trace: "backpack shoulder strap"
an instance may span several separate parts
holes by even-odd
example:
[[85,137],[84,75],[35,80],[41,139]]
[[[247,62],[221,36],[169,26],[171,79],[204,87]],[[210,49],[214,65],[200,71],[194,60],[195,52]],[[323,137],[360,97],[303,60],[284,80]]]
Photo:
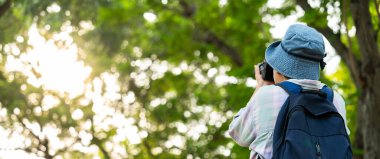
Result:
[[284,103],[281,108],[276,120],[274,132],[273,137],[273,153],[275,153],[277,151],[281,144],[282,144],[286,129],[286,123],[288,119],[288,115],[290,100],[291,95],[300,94],[302,90],[302,87],[294,83],[287,81],[285,81],[283,82],[275,84],[280,87],[286,91],[289,95],[289,96]]
[[327,94],[327,99],[331,102],[333,102],[334,93],[333,90],[326,85],[319,91],[321,91]]
[[[285,82],[277,83],[276,85],[281,87],[283,89],[290,95],[294,94],[298,94],[302,92],[302,87],[294,83],[287,81],[283,81]],[[333,90],[326,85],[319,91],[326,93],[327,95],[327,99],[331,102],[333,102],[334,93]]]
[[276,85],[281,87],[283,89],[290,95],[294,94],[298,94],[302,91],[302,87],[294,83],[287,81],[283,81],[285,82],[277,83]]

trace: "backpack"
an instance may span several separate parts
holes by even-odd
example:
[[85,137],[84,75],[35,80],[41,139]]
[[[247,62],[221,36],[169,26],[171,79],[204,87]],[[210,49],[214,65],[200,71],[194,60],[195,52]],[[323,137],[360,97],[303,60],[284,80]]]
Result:
[[325,85],[321,90],[307,90],[298,85],[291,82],[286,81],[276,84],[283,88],[289,95],[282,107],[277,118],[273,136],[273,159],[352,159],[352,151],[349,137],[346,131],[344,120],[333,104],[333,91]]

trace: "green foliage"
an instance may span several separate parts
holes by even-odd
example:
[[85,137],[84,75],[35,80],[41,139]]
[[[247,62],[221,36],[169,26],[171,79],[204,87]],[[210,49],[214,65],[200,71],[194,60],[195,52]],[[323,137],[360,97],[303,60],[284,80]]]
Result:
[[[75,97],[28,83],[28,76],[22,72],[6,72],[5,65],[6,57],[14,56],[2,49],[3,63],[1,63],[0,92],[1,109],[6,108],[8,115],[4,123],[11,132],[21,128],[25,140],[33,140],[25,151],[45,157],[80,158],[91,158],[95,156],[106,158],[249,158],[249,150],[236,145],[226,134],[229,123],[236,112],[246,104],[254,90],[245,83],[253,76],[253,65],[263,60],[266,45],[273,40],[269,31],[272,26],[263,22],[263,16],[278,15],[285,17],[295,13],[296,5],[294,1],[285,1],[281,9],[271,9],[266,6],[267,1],[230,0],[224,5],[217,0],[173,1],[141,0],[95,0],[67,1],[18,0],[13,2],[13,6],[0,20],[0,45],[14,44],[21,48],[21,54],[25,54],[34,47],[28,44],[28,29],[35,23],[45,38],[50,39],[55,35],[63,31],[62,27],[68,24],[73,27],[70,34],[78,48],[79,60],[92,67],[91,75],[86,80],[86,91]],[[350,129],[355,130],[355,115],[358,95],[345,67],[342,63],[335,74],[323,78],[324,82],[341,91],[346,101]],[[30,123],[36,123],[42,129],[52,127],[59,131],[57,140],[71,142],[54,150],[55,145],[49,144],[52,154],[44,154],[47,150],[41,149],[44,140],[51,140],[43,135],[30,133]],[[307,13],[298,20],[323,27],[328,26],[326,5],[334,1],[322,1],[321,8]],[[58,101],[50,108],[44,108],[43,99],[51,97]],[[111,88],[108,76],[116,77],[117,89],[113,93]],[[342,40],[345,44],[356,43],[355,37],[341,36]],[[88,153],[75,147],[79,146],[87,148],[95,147],[96,153]],[[61,8],[59,12],[48,12],[51,5],[57,5]],[[349,30],[353,27],[353,22],[349,17],[346,24]],[[25,38],[24,42],[15,43],[17,35]],[[85,30],[82,23],[90,23],[93,28]],[[352,45],[354,54],[358,55],[359,50],[357,45]],[[83,116],[79,118],[74,117],[75,112],[82,112]],[[65,48],[64,42],[54,41],[60,47]],[[242,63],[240,67],[234,56],[238,56]],[[39,79],[39,72],[34,71],[32,75]],[[147,20],[149,15],[156,17],[151,21]],[[15,113],[16,107],[21,113]],[[351,138],[355,134],[352,130]]]

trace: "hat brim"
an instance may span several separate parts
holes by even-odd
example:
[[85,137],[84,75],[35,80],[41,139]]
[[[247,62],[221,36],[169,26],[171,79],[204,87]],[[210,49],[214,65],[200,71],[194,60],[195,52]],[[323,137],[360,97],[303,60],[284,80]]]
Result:
[[272,43],[266,50],[265,54],[265,58],[267,62],[272,68],[280,73],[285,76],[294,79],[305,79],[318,80],[319,78],[319,62],[309,60],[300,58],[299,57],[295,57],[289,54],[283,49],[281,45],[281,41],[279,41]]

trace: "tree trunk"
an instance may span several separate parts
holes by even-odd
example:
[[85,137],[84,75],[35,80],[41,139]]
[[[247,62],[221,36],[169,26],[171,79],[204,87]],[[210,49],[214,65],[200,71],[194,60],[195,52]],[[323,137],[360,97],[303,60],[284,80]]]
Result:
[[[352,121],[352,122],[356,122],[356,132],[353,143],[352,148],[363,150],[364,150],[363,132],[364,128],[364,121],[363,123],[364,119],[365,121],[363,113],[364,109],[364,105],[367,103],[364,100],[364,93],[362,93],[362,94],[359,98],[359,100],[357,108],[356,121]],[[358,155],[354,155],[354,159],[363,159],[363,154],[356,154]]]
[[1,17],[10,9],[12,4],[12,0],[8,0],[4,2],[0,7],[0,17]]
[[358,106],[362,109],[360,116],[362,117],[364,123],[363,130],[364,152],[364,159],[374,159],[380,156],[380,124],[376,123],[380,120],[380,83],[375,83],[380,81],[380,59],[377,41],[377,33],[374,29],[371,19],[371,15],[369,11],[369,0],[351,0],[351,10],[353,19],[357,30],[356,35],[357,36],[361,54],[362,62],[361,72],[365,82],[361,86],[362,95],[360,100],[364,103]]
[[367,159],[374,159],[380,157],[380,124],[378,123],[380,120],[380,88],[378,83],[375,82],[380,81],[380,67],[377,66],[375,74],[368,78],[367,83],[368,81],[368,87],[363,91],[364,95],[364,102],[365,102],[364,106],[364,110],[362,116],[365,118],[364,123],[364,129],[363,133],[364,141],[364,151],[365,149],[364,158]]

